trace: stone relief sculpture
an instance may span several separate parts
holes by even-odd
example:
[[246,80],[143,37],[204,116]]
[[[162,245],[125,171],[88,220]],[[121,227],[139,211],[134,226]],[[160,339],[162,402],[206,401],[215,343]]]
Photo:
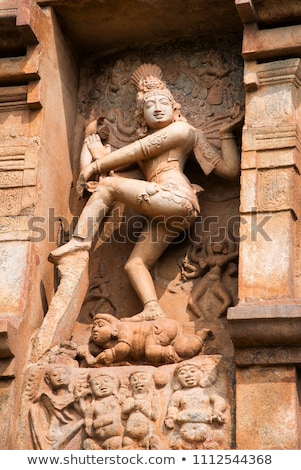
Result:
[[97,273],[92,277],[88,291],[86,295],[85,302],[89,308],[90,316],[93,318],[95,314],[103,310],[107,312],[109,311],[113,314],[116,314],[116,308],[111,298],[110,294],[108,290],[108,285],[110,284],[110,280],[103,263],[100,263]]
[[[184,257],[181,268],[181,274],[184,280],[195,278],[199,278],[190,293],[187,308],[198,318],[207,318],[207,311],[212,310],[216,317],[223,315],[229,306],[233,305],[233,299],[231,294],[223,282],[222,276],[228,267],[231,275],[235,274],[237,270],[233,262],[238,256],[238,250],[230,251],[230,244],[226,239],[218,241],[211,241],[210,238],[204,246],[205,256],[201,256],[203,245],[191,248],[189,256]],[[209,294],[211,294],[211,305],[209,306],[205,298]]]
[[[81,258],[86,261],[98,229],[116,202],[143,216],[144,226],[125,265],[125,269],[131,284],[143,306],[142,311],[119,310],[119,301],[114,290],[108,258],[95,263],[85,303],[87,315],[73,338],[46,350],[44,342],[39,352],[37,367],[39,371],[35,391],[28,396],[29,425],[34,449],[60,449],[69,448],[90,450],[129,449],[195,449],[223,448],[230,443],[228,405],[215,385],[216,377],[209,374],[204,363],[216,370],[221,358],[204,355],[208,340],[215,335],[205,326],[195,321],[185,325],[159,304],[152,270],[161,256],[177,236],[188,231],[202,212],[198,195],[203,188],[190,182],[184,173],[185,164],[193,153],[204,175],[214,174],[231,182],[237,182],[239,171],[239,154],[235,136],[242,124],[242,113],[239,105],[232,100],[225,113],[218,114],[206,123],[207,116],[201,117],[202,127],[189,124],[181,113],[181,108],[164,81],[161,69],[156,65],[144,64],[136,69],[131,78],[137,92],[135,114],[138,126],[132,122],[127,112],[132,105],[132,95],[128,95],[124,104],[119,93],[129,81],[121,75],[124,64],[121,60],[113,69],[110,84],[104,84],[104,95],[115,104],[99,116],[94,109],[85,129],[85,137],[81,152],[80,171],[77,187],[79,195],[90,193],[70,241],[51,252],[49,258],[62,272],[66,270],[73,275],[72,263]],[[197,279],[188,301],[192,313],[199,318],[204,314],[202,295],[210,289],[217,300],[218,315],[222,315],[233,300],[221,278],[228,265],[237,255],[225,245],[212,244],[201,246],[194,245],[181,268],[182,279]],[[204,71],[201,79],[193,62],[190,72],[173,79],[174,88],[192,94],[194,99],[204,97],[214,107],[223,101],[222,81],[230,73],[225,63],[218,67],[213,61],[211,75]],[[137,178],[129,175],[127,167],[138,166]],[[60,295],[69,289],[70,278]],[[224,373],[221,388],[226,390]],[[53,370],[61,376],[56,382]],[[200,112],[205,110],[204,103],[198,107]],[[197,81],[193,89],[189,88],[193,81]]]
[[178,382],[180,388],[173,393],[168,404],[167,414],[164,422],[166,427],[173,430],[170,436],[170,446],[174,449],[210,449],[219,448],[225,437],[223,426],[226,420],[226,415],[227,405],[223,397],[217,395],[206,390],[206,386],[211,385],[208,381],[208,377],[194,364],[185,362],[176,367],[175,376]]
[[140,371],[134,371],[129,377],[129,383],[131,395],[124,400],[122,407],[122,418],[126,420],[122,443],[123,449],[158,449],[163,448],[159,438],[157,437],[154,425],[158,417],[159,402],[159,398],[156,391],[152,375],[148,372],[142,370]]
[[117,395],[118,391],[118,384],[116,378],[102,372],[92,375],[88,378],[92,391],[92,400],[86,408],[84,413],[85,417],[85,430],[88,437],[83,442],[83,448],[87,450],[94,450],[99,449],[112,450],[121,448],[121,441],[122,429],[120,409],[120,403]]
[[175,320],[166,318],[136,322],[122,321],[109,314],[96,314],[93,320],[93,324],[90,341],[89,345],[85,345],[79,346],[77,350],[78,356],[84,358],[86,365],[96,367],[127,361],[129,363],[142,362],[156,365],[157,364],[175,363],[185,359],[190,358],[202,353],[205,348],[205,341],[211,333],[208,329],[204,329],[195,334],[184,334],[181,327]]
[[169,364],[155,367],[146,365],[132,366],[117,365],[113,368],[104,366],[99,369],[84,369],[67,366],[63,363],[52,363],[45,366],[38,365],[29,378],[27,392],[30,431],[34,449],[46,450],[74,449],[95,450],[138,449],[204,449],[223,448],[229,440],[229,407],[216,384],[218,375],[220,356],[199,356],[177,364]]
[[[146,217],[147,222],[125,266],[126,271],[133,287],[144,306],[143,311],[131,317],[131,321],[150,320],[167,315],[160,306],[150,270],[175,237],[180,233],[188,229],[200,212],[196,188],[188,181],[182,170],[189,154],[193,150],[196,158],[205,174],[214,173],[226,179],[236,179],[239,172],[239,154],[233,134],[234,129],[241,125],[242,117],[239,108],[234,108],[232,114],[220,127],[221,155],[210,145],[202,132],[189,124],[180,112],[180,106],[174,99],[162,78],[162,72],[158,66],[150,64],[143,64],[133,73],[132,80],[137,89],[136,114],[139,127],[138,132],[140,139],[119,149],[112,151],[109,145],[103,145],[99,136],[96,132],[97,124],[96,119],[88,125],[81,155],[81,171],[78,184],[80,193],[86,187],[92,194],[82,212],[76,229],[70,242],[52,251],[49,258],[54,264],[59,264],[70,254],[90,249],[94,235],[105,215],[114,202],[118,201],[135,209]],[[144,181],[114,175],[113,171],[134,162],[138,163],[145,177]],[[98,182],[88,180],[95,175],[99,176]]]
[[42,450],[49,449],[60,449],[65,448],[72,439],[78,434],[82,427],[84,422],[81,409],[78,403],[75,399],[71,385],[70,373],[71,369],[67,366],[62,364],[52,364],[47,367],[44,376],[44,381],[47,385],[48,389],[40,393],[35,399],[30,409],[29,416],[32,438],[34,444],[34,448]]

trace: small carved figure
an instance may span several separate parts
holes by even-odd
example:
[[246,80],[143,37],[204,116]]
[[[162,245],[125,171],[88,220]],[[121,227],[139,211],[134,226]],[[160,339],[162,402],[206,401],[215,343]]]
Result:
[[201,449],[218,448],[224,438],[224,432],[222,428],[226,420],[225,413],[227,409],[227,405],[224,399],[218,395],[205,390],[202,378],[202,372],[194,363],[182,363],[175,369],[175,376],[180,386],[181,387],[172,394],[168,407],[165,423],[166,428],[174,430],[170,436],[170,446],[174,449]]
[[120,363],[121,361],[140,362],[146,362],[152,364],[174,363],[197,355],[204,351],[205,341],[211,333],[208,329],[203,329],[197,334],[184,334],[179,324],[174,319],[161,318],[151,321],[129,322],[120,320],[109,314],[98,314],[94,317],[90,341],[90,345],[78,346],[78,353],[79,357],[83,357],[88,365],[97,367],[101,365],[109,365],[113,363]]
[[102,373],[90,376],[89,380],[93,395],[92,401],[85,411],[85,431],[89,437],[84,440],[83,444],[83,448],[87,450],[94,450],[98,449],[113,450],[121,448],[123,426],[121,422],[121,409],[117,394],[117,380],[110,375]]
[[122,419],[126,420],[122,443],[123,449],[162,449],[160,439],[155,435],[154,424],[158,416],[158,406],[159,402],[153,379],[152,374],[142,371],[134,371],[129,378],[129,384],[131,392],[131,396],[125,398],[122,407]]
[[80,409],[71,389],[70,376],[70,371],[67,366],[58,364],[49,366],[44,375],[44,379],[50,390],[41,393],[31,407],[29,417],[34,447],[41,450],[52,449],[64,449],[69,442],[79,432],[83,425],[83,420]]
[[[103,145],[97,131],[97,119],[87,126],[81,157],[81,171],[78,183],[79,193],[86,187],[92,194],[82,212],[76,229],[70,241],[50,253],[49,260],[56,264],[72,253],[90,249],[94,236],[107,212],[116,201],[123,203],[147,217],[148,222],[145,226],[125,266],[126,271],[133,286],[144,307],[142,312],[129,318],[133,321],[150,320],[167,315],[160,306],[150,270],[176,236],[189,228],[199,214],[200,210],[195,187],[190,183],[184,174],[184,165],[192,149],[199,164],[206,175],[212,172],[223,178],[236,180],[239,173],[239,154],[233,134],[234,129],[241,125],[242,115],[237,107],[233,108],[232,115],[220,126],[221,155],[210,145],[202,131],[188,124],[180,112],[180,104],[176,103],[171,93],[162,80],[162,71],[155,65],[144,64],[133,73],[132,80],[137,89],[137,105],[136,114],[139,128],[138,133],[141,138],[128,145],[111,152],[110,145]],[[111,171],[133,163],[138,163],[145,177],[145,181],[118,176]],[[88,182],[94,174],[99,175],[99,182]]]
[[196,277],[201,276],[192,289],[188,301],[188,309],[198,318],[206,317],[206,306],[202,304],[202,299],[210,292],[217,301],[214,304],[214,313],[217,317],[222,315],[226,312],[227,308],[233,304],[233,297],[223,282],[222,277],[230,262],[236,259],[238,255],[237,249],[233,252],[229,252],[228,242],[226,240],[220,241],[209,241],[205,244],[206,257],[199,257],[197,266],[193,263],[186,262],[182,269],[182,275],[184,279],[190,279]]

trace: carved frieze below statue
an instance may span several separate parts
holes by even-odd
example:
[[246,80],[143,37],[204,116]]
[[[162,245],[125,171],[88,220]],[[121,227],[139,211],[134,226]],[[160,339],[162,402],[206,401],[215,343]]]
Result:
[[201,355],[176,364],[167,364],[155,367],[150,365],[114,365],[114,367],[82,368],[70,361],[57,349],[44,357],[40,363],[30,369],[24,394],[24,421],[21,426],[31,439],[32,448],[44,450],[77,449],[93,450],[140,449],[221,449],[229,448],[231,439],[231,426],[229,401],[227,397],[228,385],[228,378],[220,356],[207,356]]

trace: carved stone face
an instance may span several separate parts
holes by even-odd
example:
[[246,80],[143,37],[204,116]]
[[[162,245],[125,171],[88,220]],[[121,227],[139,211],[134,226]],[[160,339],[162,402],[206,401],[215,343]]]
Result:
[[198,386],[200,382],[201,377],[201,373],[199,369],[196,366],[192,365],[187,365],[182,367],[181,368],[177,374],[177,378],[182,388],[190,388]]
[[91,335],[94,342],[98,345],[105,345],[109,340],[110,342],[112,331],[112,327],[109,322],[107,322],[103,320],[98,320],[100,321],[95,321],[92,328],[92,333]]
[[60,388],[66,388],[69,384],[70,380],[69,378],[69,374],[67,368],[63,367],[56,367],[51,369],[50,369],[45,377],[46,380],[53,389],[54,390],[56,390]]
[[97,376],[92,379],[91,380],[91,388],[95,397],[102,398],[111,395],[113,391],[114,387],[114,381],[111,376],[104,375],[100,375],[102,376]]
[[158,92],[154,92],[154,94],[150,95],[145,99],[144,106],[144,116],[146,123],[148,127],[155,130],[164,128],[165,127],[173,122],[173,115],[174,111],[170,100],[165,94]]
[[152,377],[148,374],[141,372],[135,372],[130,378],[130,386],[134,393],[143,393],[147,392],[151,384],[151,381]]

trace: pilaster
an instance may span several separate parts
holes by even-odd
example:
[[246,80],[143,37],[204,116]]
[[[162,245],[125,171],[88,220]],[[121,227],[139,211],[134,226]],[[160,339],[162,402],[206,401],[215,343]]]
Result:
[[[297,449],[300,440],[297,368],[301,362],[301,339],[300,250],[300,86],[301,68],[299,35],[300,25],[294,25],[281,28],[259,29],[257,24],[260,20],[251,1],[237,0],[236,4],[245,26],[242,53],[245,60],[244,80],[246,93],[246,109],[243,135],[241,173],[241,218],[239,276],[239,304],[228,311],[229,326],[235,350],[235,359],[237,367],[237,397],[236,436],[238,448],[285,449]],[[289,417],[291,429],[284,431],[283,420],[280,415]],[[250,441],[249,436],[250,422],[255,437]],[[276,418],[275,409],[281,414]]]
[[[51,221],[49,208],[66,220],[70,220],[69,193],[57,190],[72,184],[72,142],[70,130],[74,125],[77,90],[77,75],[76,64],[69,49],[65,44],[56,20],[50,9],[41,9],[36,2],[29,0],[16,1],[4,0],[0,7],[0,24],[6,39],[1,43],[0,76],[0,253],[1,278],[0,301],[0,409],[9,410],[9,414],[3,418],[0,448],[5,449],[14,448],[22,380],[22,372],[29,357],[31,341],[47,310],[49,300],[53,294],[54,278],[54,267],[46,261],[52,246],[57,246],[62,228],[62,220]],[[52,234],[49,227],[54,224]]]

